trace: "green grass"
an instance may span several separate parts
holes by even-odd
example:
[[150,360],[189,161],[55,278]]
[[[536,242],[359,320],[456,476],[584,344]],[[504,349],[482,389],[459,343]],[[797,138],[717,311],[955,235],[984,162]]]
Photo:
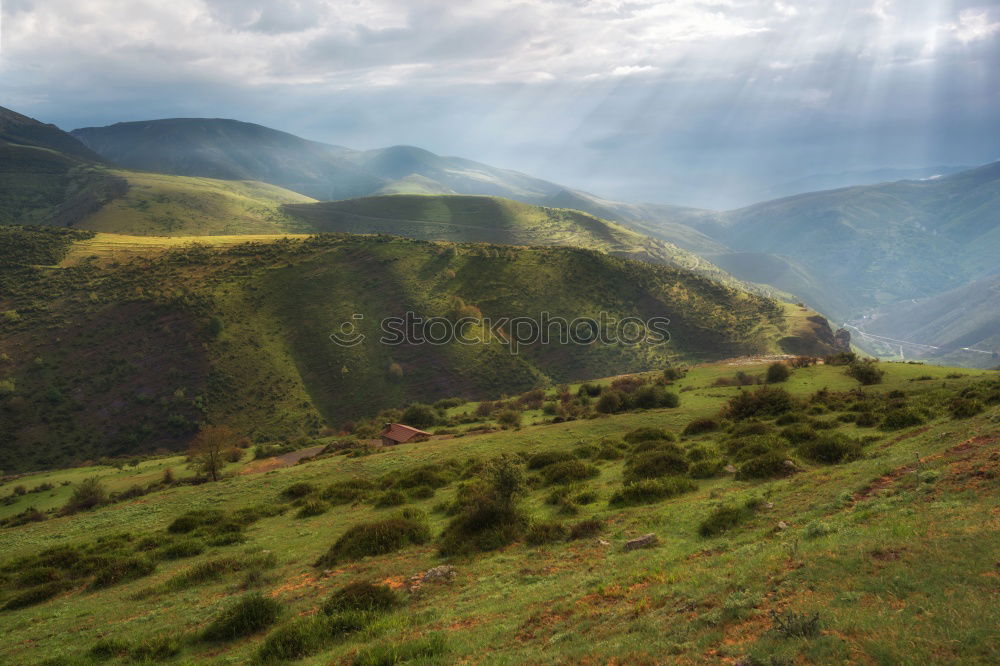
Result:
[[[777,655],[817,663],[844,661],[993,663],[996,659],[995,554],[990,546],[999,506],[994,456],[999,435],[997,407],[969,419],[952,420],[944,403],[925,425],[887,433],[842,422],[832,431],[850,436],[878,435],[857,461],[834,465],[798,461],[805,471],[776,481],[737,482],[729,475],[697,482],[694,492],[637,507],[610,507],[607,500],[622,483],[624,461],[596,461],[601,475],[579,483],[600,499],[580,506],[572,522],[595,519],[605,524],[606,547],[592,538],[530,546],[518,542],[499,551],[453,560],[458,573],[453,584],[424,584],[418,594],[401,592],[404,608],[340,639],[310,641],[303,664],[364,661],[438,632],[445,640],[422,658],[443,663],[466,659],[483,663],[573,662],[588,658],[634,662],[662,660],[666,654],[688,664]],[[9,638],[0,652],[5,660],[31,664],[46,657],[81,655],[101,639],[134,642],[166,635],[177,637],[180,660],[246,662],[254,658],[268,634],[211,646],[193,639],[246,592],[237,571],[188,587],[163,584],[202,563],[253,552],[277,554],[277,564],[250,583],[282,605],[283,617],[311,616],[322,602],[350,582],[373,582],[399,586],[412,575],[443,563],[433,542],[319,571],[311,566],[350,526],[379,519],[387,512],[362,501],[312,518],[264,517],[245,529],[247,543],[215,547],[190,559],[161,561],[151,576],[92,592],[71,591],[35,606],[3,612]],[[331,457],[265,474],[232,476],[219,483],[172,488],[136,500],[0,532],[0,551],[9,559],[60,544],[81,542],[127,530],[138,537],[161,530],[190,509],[232,509],[281,501],[282,491],[299,482],[321,488],[340,479],[369,478],[509,451],[573,450],[578,444],[644,427],[662,428],[678,436],[689,420],[714,414],[739,388],[711,386],[717,377],[732,374],[734,365],[697,366],[673,386],[683,398],[680,407],[406,445],[363,458]],[[885,383],[865,390],[875,396],[903,390],[914,405],[934,404],[991,373],[967,371],[960,379],[947,379],[948,368],[886,363]],[[821,389],[848,390],[858,386],[839,366],[796,369],[784,387],[800,398]],[[819,635],[786,637],[772,628],[771,612],[820,613]],[[748,506],[757,507],[731,528],[715,536],[700,536],[698,527],[719,505]],[[454,497],[457,482],[450,482],[432,498],[408,503],[429,513],[432,533],[439,534],[450,517],[432,509]],[[545,502],[551,488],[537,488],[525,497],[525,509],[538,521],[559,520],[559,507]],[[623,541],[650,532],[661,537],[658,548],[626,553]],[[725,433],[705,433],[679,443],[720,448]],[[29,486],[57,476],[53,472],[18,479]],[[767,365],[742,366],[747,372],[763,372]],[[812,416],[830,420],[838,411]]]

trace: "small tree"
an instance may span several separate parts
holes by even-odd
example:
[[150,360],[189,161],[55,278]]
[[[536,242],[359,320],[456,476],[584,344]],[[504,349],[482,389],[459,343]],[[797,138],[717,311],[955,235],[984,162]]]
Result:
[[419,428],[425,428],[435,425],[437,421],[437,416],[434,409],[429,405],[418,403],[413,403],[406,408],[402,415],[402,419],[403,423]]
[[88,510],[102,504],[106,503],[108,498],[106,490],[98,477],[90,477],[80,482],[74,489],[72,495],[63,510],[68,513],[74,513],[78,511]]
[[766,375],[766,382],[770,384],[773,383],[779,383],[787,381],[790,376],[791,372],[788,366],[785,363],[777,362],[769,365]]
[[188,456],[193,468],[217,481],[224,465],[232,450],[236,448],[241,438],[237,433],[227,426],[203,426],[189,445]]
[[877,361],[869,360],[859,360],[851,363],[848,367],[847,374],[857,380],[864,385],[880,384],[885,373],[877,365]]

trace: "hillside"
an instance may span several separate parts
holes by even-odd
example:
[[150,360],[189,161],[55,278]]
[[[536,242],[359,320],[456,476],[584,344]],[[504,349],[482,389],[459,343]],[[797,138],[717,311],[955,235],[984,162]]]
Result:
[[46,124],[8,109],[0,107],[0,145],[5,144],[35,147],[59,152],[84,162],[103,162],[102,158],[69,134],[50,124]]
[[[357,455],[326,454],[293,466],[271,459],[229,463],[223,481],[196,484],[182,456],[143,459],[121,467],[93,466],[28,475],[3,482],[0,535],[0,614],[7,631],[0,660],[18,664],[160,661],[181,663],[418,664],[601,663],[656,664],[998,663],[996,555],[1000,394],[995,374],[911,365],[883,362],[884,383],[862,389],[836,365],[796,369],[784,385],[791,397],[781,410],[748,421],[719,419],[728,402],[746,390],[717,384],[738,369],[760,375],[766,366],[721,364],[696,367],[668,387],[681,397],[680,406],[539,425],[482,434],[474,432]],[[113,500],[66,516],[57,511],[94,476]],[[977,397],[984,413],[954,417],[948,406],[959,393]],[[399,536],[380,548],[363,538],[367,530]],[[472,514],[472,506],[504,507],[505,488],[515,491],[508,510]],[[763,450],[795,464],[760,468]],[[686,434],[689,423],[714,419],[717,429]],[[479,410],[473,402],[450,410],[457,421]],[[457,529],[469,553],[447,554]],[[632,551],[626,543],[649,533],[656,540]],[[643,463],[670,460],[669,473]],[[544,403],[559,404],[559,391],[548,391]],[[639,471],[650,476],[641,485],[629,479]],[[896,419],[901,411],[911,411],[916,420]],[[608,391],[610,378],[590,385]]]
[[576,210],[532,206],[512,200],[486,196],[390,195],[335,202],[284,206],[284,211],[303,220],[316,232],[383,233],[424,240],[442,240],[460,242],[480,242],[517,245],[558,245],[600,250],[613,255],[672,265],[697,271],[723,282],[731,281],[731,277],[701,258],[676,246],[641,235],[625,227]]
[[[33,266],[41,256],[35,251],[0,272],[0,339],[5,353],[0,376],[9,389],[1,399],[9,416],[2,421],[0,469],[28,469],[73,460],[183,446],[199,421],[231,423],[260,440],[311,432],[412,400],[430,400],[460,394],[479,399],[587,377],[659,367],[669,360],[699,360],[792,349],[829,350],[830,327],[817,331],[786,317],[782,305],[681,269],[623,260],[590,250],[431,243],[385,237],[325,236],[236,245],[176,245],[172,239],[151,239],[146,252],[141,237],[133,237],[129,252],[120,251],[119,235],[80,241],[59,231],[7,229],[8,247],[36,247],[39,237],[58,247],[45,256],[68,254],[61,268]],[[379,321],[411,311],[423,317],[539,317],[543,311],[568,320],[605,313],[615,322],[627,316],[669,318],[670,343],[627,345],[526,344],[514,355],[501,337],[481,344],[380,344]],[[328,337],[358,313],[369,342],[352,348],[336,345]]]
[[[677,219],[696,228],[733,250],[777,255],[789,258],[810,274],[810,282],[824,286],[827,293],[809,302],[839,319],[879,306],[932,295],[956,288],[1000,269],[995,250],[1000,244],[1000,220],[995,212],[1000,205],[1000,162],[932,180],[896,182],[804,194],[722,213],[679,213]],[[737,278],[752,279],[736,271]]]
[[124,167],[177,175],[264,181],[322,200],[333,200],[383,194],[457,194],[497,196],[536,205],[581,210],[596,216],[632,225],[652,223],[658,238],[697,253],[720,247],[713,240],[686,225],[673,223],[676,207],[630,204],[613,201],[517,172],[458,157],[441,156],[415,146],[397,146],[365,151],[319,143],[254,124],[225,119],[188,118],[141,121],[77,129],[71,133],[96,152]]
[[889,356],[897,355],[901,346],[905,358],[920,358],[945,365],[962,365],[972,367],[992,368],[1000,365],[1000,276],[993,275],[948,292],[922,300],[895,304],[881,309],[871,316],[853,323],[866,333],[916,344],[908,344],[888,342],[878,343],[873,339],[859,341],[874,352]]

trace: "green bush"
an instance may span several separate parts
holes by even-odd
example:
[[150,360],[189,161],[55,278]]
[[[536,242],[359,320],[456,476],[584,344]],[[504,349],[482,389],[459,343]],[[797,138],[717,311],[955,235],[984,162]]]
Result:
[[694,479],[705,479],[712,478],[719,475],[722,471],[725,465],[724,461],[717,459],[705,459],[694,462],[690,466],[688,472],[689,476]]
[[782,388],[770,386],[764,386],[753,391],[741,391],[729,401],[724,411],[726,417],[736,420],[743,420],[751,418],[760,418],[773,417],[792,410],[796,404],[790,394]]
[[793,470],[785,464],[786,456],[776,452],[771,452],[749,459],[738,467],[735,477],[738,480],[747,480],[782,477],[790,474]]
[[331,596],[323,606],[323,610],[327,615],[347,611],[360,611],[378,613],[388,612],[402,605],[402,600],[398,593],[388,586],[374,584],[367,582],[353,582],[341,588]]
[[847,368],[846,373],[850,376],[858,381],[863,385],[873,385],[881,383],[885,373],[882,369],[878,367],[877,361],[867,360],[857,360],[850,363]]
[[890,431],[920,425],[924,423],[924,418],[916,409],[909,407],[901,407],[887,411],[880,424],[880,429]]
[[766,373],[765,380],[768,384],[779,383],[787,381],[791,375],[791,370],[785,363],[779,362],[770,364]]
[[682,477],[668,477],[661,479],[646,479],[625,483],[622,488],[614,493],[608,502],[613,506],[620,506],[646,504],[663,500],[697,489],[696,483]]
[[380,508],[400,506],[406,503],[408,499],[405,493],[399,490],[393,489],[385,492],[375,499],[374,506]]
[[19,588],[29,587],[58,581],[63,578],[62,572],[57,568],[49,566],[36,566],[25,570],[15,579],[15,586]]
[[330,506],[326,501],[312,499],[303,503],[296,515],[297,518],[303,518],[312,517],[324,514],[329,510]]
[[267,636],[257,653],[257,663],[280,663],[304,658],[322,650],[333,637],[328,617],[314,615],[297,618],[277,628]]
[[557,484],[563,484],[595,477],[599,474],[599,468],[576,459],[559,462],[549,465],[542,470],[542,475],[544,480],[547,485]]
[[213,641],[223,641],[232,640],[257,633],[274,624],[278,619],[282,610],[279,602],[271,598],[258,593],[252,593],[240,599],[228,608],[207,627],[202,636],[204,640]]
[[597,412],[607,414],[616,413],[622,411],[625,406],[623,396],[620,392],[609,389],[601,392],[600,396],[595,407]]
[[554,450],[530,454],[526,462],[527,469],[532,470],[538,470],[555,463],[567,461],[576,459],[574,455],[568,451]]
[[155,570],[156,566],[152,561],[144,557],[122,557],[111,559],[101,568],[97,572],[91,584],[92,589],[97,589],[141,578],[151,574]]
[[528,530],[525,538],[528,544],[533,545],[539,545],[567,540],[568,533],[567,529],[561,522],[555,521],[549,522],[533,522]]
[[88,650],[88,654],[92,657],[98,660],[103,661],[127,656],[131,648],[129,643],[119,639],[108,638],[99,640]]
[[413,403],[406,408],[401,417],[401,421],[405,424],[418,428],[425,428],[433,426],[437,423],[438,418],[435,409],[429,405],[418,403]]
[[793,444],[799,444],[817,439],[819,435],[812,426],[805,424],[796,424],[783,428],[780,432],[781,436]]
[[85,479],[75,486],[72,495],[62,510],[66,513],[73,513],[88,510],[96,507],[107,502],[108,498],[107,492],[98,477],[90,477]]
[[755,436],[746,436],[730,440],[726,445],[726,450],[736,461],[743,462],[755,457],[770,453],[782,454],[787,446],[787,442],[783,439],[774,435],[759,435]]
[[180,641],[176,637],[168,636],[156,636],[143,639],[130,650],[129,657],[132,662],[145,663],[153,661],[166,661],[178,655],[181,649]]
[[685,427],[682,434],[686,436],[695,436],[707,432],[716,431],[722,426],[717,420],[710,418],[701,418],[690,421]]
[[855,460],[861,456],[861,448],[860,443],[845,436],[831,435],[824,435],[814,440],[805,442],[799,446],[798,451],[804,458],[816,462],[828,464],[833,464]]
[[645,479],[652,479],[672,475],[682,475],[687,473],[689,465],[683,454],[675,450],[658,450],[654,449],[640,452],[631,456],[626,460],[624,474],[625,480],[634,481]]
[[642,387],[635,391],[628,401],[630,407],[638,409],[673,408],[679,406],[679,399],[678,395],[665,389],[664,387],[655,385],[648,385]]
[[426,543],[431,537],[430,530],[425,519],[406,518],[401,515],[379,521],[359,524],[349,528],[317,562],[315,566],[326,567],[335,565],[343,561],[357,560],[367,556],[377,556],[397,551],[410,545],[418,545]]
[[205,544],[201,540],[195,539],[183,539],[183,540],[171,542],[159,550],[159,554],[166,559],[178,559],[195,556],[203,552],[205,548]]
[[38,604],[48,600],[68,589],[68,584],[62,581],[53,581],[26,590],[13,596],[7,600],[3,607],[6,610],[14,610]]
[[315,486],[307,482],[298,482],[288,487],[281,493],[282,497],[289,499],[295,499],[304,497],[313,493],[317,490]]
[[595,452],[593,458],[600,460],[618,460],[624,457],[628,449],[628,445],[624,441],[610,438],[604,438],[597,443]]
[[623,436],[623,440],[628,443],[633,445],[643,441],[652,440],[676,441],[676,437],[672,434],[661,428],[649,427],[643,427],[629,431]]
[[873,412],[869,411],[865,411],[858,414],[855,420],[855,424],[860,427],[873,427],[879,424],[879,417]]
[[218,524],[224,517],[223,512],[216,510],[196,510],[184,514],[174,520],[167,528],[168,533],[189,533],[200,527],[207,525]]
[[961,397],[957,397],[951,401],[948,408],[951,415],[954,419],[970,418],[981,413],[985,410],[985,406],[978,400]]
[[377,489],[376,485],[373,481],[366,479],[353,479],[351,480],[341,481],[330,485],[321,493],[321,497],[334,505],[347,504],[365,499],[369,494]]
[[733,506],[727,505],[718,507],[699,524],[699,534],[703,537],[714,537],[734,527],[753,516],[753,510],[746,506]]

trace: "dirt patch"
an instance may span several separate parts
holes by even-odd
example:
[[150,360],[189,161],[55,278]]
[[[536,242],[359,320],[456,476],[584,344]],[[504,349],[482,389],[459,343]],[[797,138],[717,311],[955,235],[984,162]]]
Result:
[[914,471],[912,466],[907,465],[898,468],[870,482],[868,486],[855,493],[853,497],[854,501],[859,501],[867,498],[891,486],[901,477]]
[[240,475],[244,475],[264,473],[276,469],[293,466],[302,460],[320,454],[325,447],[323,444],[318,446],[311,447],[294,451],[277,456],[260,460],[251,461],[240,471]]
[[869,552],[869,554],[874,560],[885,562],[898,560],[902,557],[903,551],[902,549],[890,548],[885,549],[876,549]]

